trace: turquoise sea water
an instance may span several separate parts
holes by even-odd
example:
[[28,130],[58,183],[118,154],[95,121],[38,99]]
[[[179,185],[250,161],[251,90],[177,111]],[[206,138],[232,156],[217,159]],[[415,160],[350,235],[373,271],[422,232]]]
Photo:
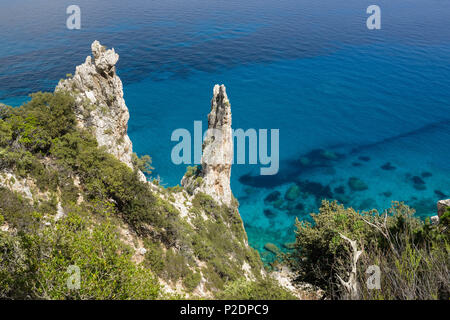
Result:
[[[155,172],[167,186],[178,184],[187,166],[173,164],[169,156],[175,143],[170,141],[171,132],[179,127],[193,131],[194,120],[202,120],[205,126],[214,84],[225,83],[232,107],[234,128],[280,128],[280,172],[275,176],[258,177],[259,166],[235,165],[232,171],[232,188],[241,205],[240,210],[252,245],[269,258],[262,248],[267,241],[280,245],[293,239],[293,223],[296,217],[307,219],[308,213],[316,211],[321,198],[337,199],[360,210],[372,208],[386,209],[392,200],[402,200],[415,207],[419,216],[434,215],[436,201],[450,194],[450,1],[440,0],[379,1],[343,0],[223,0],[89,1],[77,1],[82,13],[81,30],[67,30],[65,9],[74,1],[0,1],[0,102],[19,106],[31,91],[53,90],[59,79],[70,73],[90,54],[90,43],[96,39],[120,53],[118,72],[124,84],[125,99],[130,111],[129,131],[136,153],[152,155]],[[279,190],[282,200],[287,189],[296,183],[301,189],[301,198],[275,207],[263,199],[270,193]],[[380,5],[382,15],[382,30],[368,30],[366,8],[372,4]],[[354,176],[368,185],[366,190],[352,192],[347,181]],[[320,149],[331,151],[336,157],[324,157]],[[309,158],[309,166],[301,160]]]

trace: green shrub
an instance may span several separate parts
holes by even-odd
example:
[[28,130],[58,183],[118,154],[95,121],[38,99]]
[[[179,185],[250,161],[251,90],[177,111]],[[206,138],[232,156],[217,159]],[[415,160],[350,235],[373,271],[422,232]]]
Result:
[[186,170],[185,176],[187,177],[191,177],[196,176],[199,174],[200,170],[198,167],[199,166],[188,166]]
[[171,193],[178,193],[183,191],[184,190],[183,187],[182,187],[178,185],[175,186],[167,188],[167,190]]
[[202,278],[200,273],[198,272],[193,272],[184,277],[183,280],[183,284],[187,291],[188,292],[192,292],[199,284]]
[[138,157],[136,153],[132,153],[132,160],[134,167],[146,174],[150,175],[151,174],[153,169],[154,169],[151,165],[152,161],[150,156],[148,155],[144,155],[140,157]]
[[[299,280],[316,285],[325,290],[330,298],[341,299],[346,295],[337,278],[338,274],[345,279],[351,267],[348,243],[339,234],[356,241],[358,249],[363,251],[358,263],[358,277],[360,296],[365,299],[433,299],[448,296],[450,280],[448,258],[450,252],[448,229],[441,225],[433,226],[428,222],[424,223],[413,216],[415,211],[402,203],[395,202],[384,216],[375,211],[359,213],[350,208],[345,208],[335,202],[323,201],[319,214],[311,214],[315,224],[297,221],[295,250],[286,257],[291,267],[299,273]],[[368,290],[365,285],[367,268],[372,265],[380,266],[383,276],[381,290]]]
[[0,146],[4,146],[9,144],[12,140],[12,136],[13,132],[10,124],[0,119]]
[[147,267],[158,275],[162,275],[162,273],[165,267],[164,254],[163,250],[160,244],[151,242],[147,240],[146,243],[146,247],[147,251],[145,255],[145,264]]
[[31,205],[23,197],[16,193],[6,188],[0,187],[0,213],[3,217],[5,221],[9,223],[12,227],[17,228],[21,230],[34,230],[38,215],[36,212],[37,210]]
[[[130,249],[123,245],[114,226],[108,217],[104,217],[103,222],[97,223],[74,207],[70,209],[66,217],[60,220],[53,226],[42,226],[39,232],[29,233],[23,233],[15,237],[2,233],[0,235],[0,269],[8,272],[0,271],[0,280],[1,286],[0,297],[5,297],[19,299],[156,299],[159,294],[159,286],[151,271],[136,265],[132,262]],[[80,289],[69,289],[67,283],[69,276],[67,269],[74,264],[80,271]]]

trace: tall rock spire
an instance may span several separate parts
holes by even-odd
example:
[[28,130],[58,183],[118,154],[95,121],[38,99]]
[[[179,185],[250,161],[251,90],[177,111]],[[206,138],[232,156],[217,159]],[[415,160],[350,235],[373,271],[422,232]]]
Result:
[[[233,198],[230,185],[231,168],[233,157],[233,139],[231,126],[232,122],[231,115],[231,107],[226,93],[226,89],[224,85],[215,85],[213,92],[213,97],[211,103],[211,110],[208,116],[208,129],[203,144],[203,152],[201,162],[202,169],[196,176],[190,177],[185,176],[182,181],[182,185],[191,189],[194,193],[199,192],[203,192],[213,197],[214,199],[227,205],[231,205]],[[201,177],[201,183],[198,183],[197,177]]]
[[120,78],[117,76],[115,66],[120,56],[112,49],[108,50],[97,41],[94,41],[91,46],[93,58],[89,55],[83,64],[76,67],[76,71],[74,76],[60,81],[55,90],[62,90],[70,92],[75,98],[76,104],[76,113],[78,126],[88,129],[96,138],[100,146],[106,147],[107,151],[132,168],[132,144],[127,134],[127,125],[129,118],[129,112],[127,107],[123,98],[123,87]]

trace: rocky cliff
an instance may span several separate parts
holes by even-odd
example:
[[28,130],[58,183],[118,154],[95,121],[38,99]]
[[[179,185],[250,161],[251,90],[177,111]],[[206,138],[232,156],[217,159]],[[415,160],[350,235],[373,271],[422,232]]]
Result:
[[[99,145],[106,147],[107,151],[132,169],[132,143],[127,134],[127,125],[129,118],[129,112],[123,97],[123,88],[121,80],[116,73],[116,64],[120,56],[112,49],[107,49],[96,40],[91,45],[92,57],[88,56],[83,64],[77,66],[74,75],[60,81],[56,87],[56,91],[65,91],[74,96],[76,103],[76,109],[77,123],[80,128],[88,129],[96,138]],[[233,158],[233,152],[231,107],[224,85],[216,85],[213,89],[210,112],[208,116],[208,130],[204,141],[201,165],[201,170],[192,177],[184,176],[180,184],[191,190],[193,195],[200,192],[212,196],[216,201],[231,206],[233,197],[230,185],[231,166]],[[145,182],[145,176],[139,172],[139,177]]]
[[83,64],[77,66],[74,75],[60,81],[56,88],[56,91],[64,90],[74,95],[76,102],[76,107],[75,111],[78,121],[78,125],[82,128],[87,128],[96,138],[100,146],[106,147],[109,152],[132,169],[132,144],[127,134],[127,125],[129,118],[129,112],[123,97],[123,88],[121,80],[117,75],[115,66],[120,56],[112,49],[108,50],[97,41],[94,41],[91,46],[92,52],[92,57],[88,56]]
[[[266,274],[256,251],[248,245],[247,237],[237,207],[234,203],[230,186],[230,179],[232,155],[231,114],[230,104],[224,86],[215,85],[208,122],[209,129],[203,146],[202,169],[190,178],[184,176],[182,184],[190,188],[164,188],[153,182],[147,181],[141,172],[134,167],[132,144],[127,134],[128,109],[123,98],[123,89],[121,80],[117,75],[115,66],[120,56],[112,49],[107,49],[96,40],[91,45],[92,57],[88,56],[83,64],[76,67],[75,74],[59,82],[54,92],[68,93],[75,101],[74,111],[78,128],[87,130],[94,136],[100,146],[135,172],[139,183],[147,185],[145,189],[133,182],[134,188],[142,190],[135,198],[144,198],[148,206],[141,209],[144,221],[148,220],[147,216],[156,216],[149,222],[130,222],[128,211],[136,214],[136,202],[118,213],[125,218],[125,222],[118,225],[122,241],[134,249],[133,260],[139,264],[154,263],[167,266],[157,272],[159,280],[167,292],[189,293],[200,297],[213,297],[228,281],[237,280],[241,277],[249,281],[265,278]],[[82,194],[84,193],[83,179],[79,179],[76,173],[77,186]],[[116,206],[124,200],[119,196],[118,200],[113,197],[112,205]],[[91,196],[83,195],[79,197],[79,204]],[[108,188],[121,187],[117,181],[112,181],[114,186]],[[132,197],[124,202],[135,201]]]
[[[257,251],[249,246],[246,232],[230,187],[230,178],[233,155],[231,120],[231,108],[224,85],[214,87],[200,168],[190,169],[182,180],[183,187],[164,188],[155,181],[148,181],[135,163],[131,142],[127,134],[128,109],[123,98],[123,88],[115,66],[119,57],[112,48],[108,50],[95,40],[91,45],[92,57],[88,56],[83,64],[77,66],[74,74],[59,82],[54,93],[37,93],[30,103],[16,110],[3,106],[0,121],[0,244],[15,243],[9,250],[0,250],[0,268],[8,268],[8,289],[4,291],[0,288],[0,297],[49,299],[56,298],[135,298],[164,297],[174,294],[207,298],[220,297],[234,298],[234,292],[261,294],[258,290],[274,297],[299,297],[303,294],[289,286],[284,273],[273,277],[267,274]],[[74,263],[81,265],[83,278],[93,282],[79,291],[67,290],[66,285],[66,267]],[[30,235],[35,245],[44,251],[26,251]],[[41,268],[37,269],[26,263],[39,260]],[[28,279],[24,288],[19,286],[24,276]],[[39,288],[26,285],[35,283],[38,278]],[[109,291],[104,289],[112,283],[116,284]],[[26,260],[16,258],[30,256]],[[4,280],[0,271],[0,283]]]
[[233,158],[233,144],[232,129],[231,106],[227,96],[225,85],[216,85],[213,90],[213,97],[211,101],[211,110],[208,116],[208,128],[203,145],[203,151],[201,163],[201,169],[193,175],[185,175],[182,180],[181,184],[191,190],[193,194],[200,192],[206,193],[218,201],[229,206],[232,205],[233,196],[231,191],[230,184],[231,167]]

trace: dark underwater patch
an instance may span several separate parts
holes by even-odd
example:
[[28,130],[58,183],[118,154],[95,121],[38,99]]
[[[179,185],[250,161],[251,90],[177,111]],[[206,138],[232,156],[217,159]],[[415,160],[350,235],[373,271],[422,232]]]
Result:
[[396,169],[396,167],[394,166],[389,162],[386,163],[381,166],[381,169],[388,171],[392,171]]

